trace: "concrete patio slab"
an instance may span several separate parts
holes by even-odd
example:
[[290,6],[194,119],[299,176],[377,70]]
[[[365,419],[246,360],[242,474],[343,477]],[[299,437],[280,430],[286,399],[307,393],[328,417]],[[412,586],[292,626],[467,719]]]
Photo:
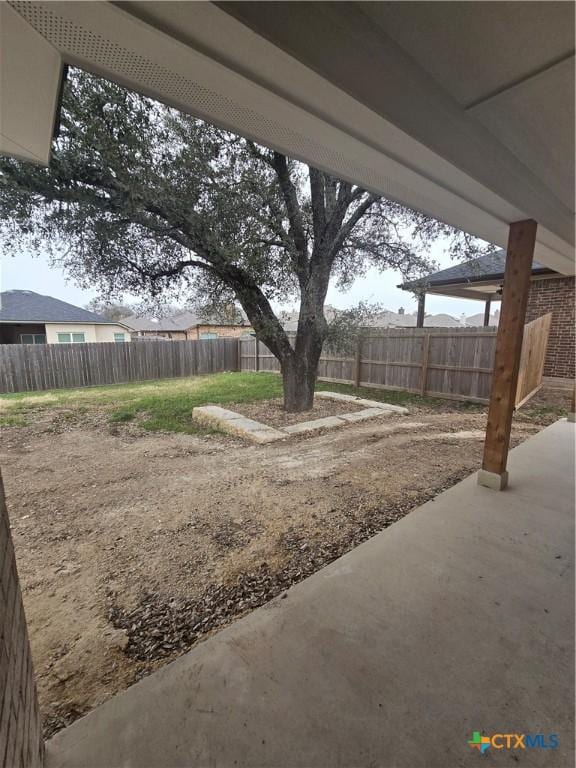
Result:
[[[562,420],[511,451],[509,489],[501,493],[477,485],[474,474],[290,590],[286,599],[276,599],[208,639],[177,661],[139,683],[56,735],[47,745],[47,768],[231,768],[477,768],[481,763],[566,768],[573,765],[574,663],[574,425]],[[489,750],[484,756],[468,745],[473,732],[558,735],[557,749]]]

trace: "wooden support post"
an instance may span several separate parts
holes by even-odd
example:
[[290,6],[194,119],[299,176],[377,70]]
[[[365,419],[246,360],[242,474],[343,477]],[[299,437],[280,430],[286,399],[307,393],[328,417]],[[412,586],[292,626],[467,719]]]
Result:
[[537,224],[533,219],[510,224],[499,327],[497,333],[494,367],[482,466],[478,476],[478,483],[502,491],[507,485],[508,475],[506,468],[519,368],[525,318],[529,290]]
[[571,402],[570,411],[567,416],[567,420],[570,422],[576,422],[576,386],[573,385]]
[[485,303],[484,319],[483,324],[484,327],[488,327],[490,324],[490,316],[491,300],[487,299]]
[[259,341],[257,335],[255,338],[255,370],[257,373],[260,369],[259,350]]
[[360,387],[361,375],[362,346],[362,338],[363,337],[359,336],[357,342],[356,353],[355,357],[354,378],[354,383],[355,387]]
[[418,303],[417,318],[416,327],[421,328],[424,326],[425,308],[425,295],[427,294],[423,293],[418,296]]
[[426,388],[428,375],[428,364],[429,356],[430,338],[430,334],[427,334],[423,340],[422,360],[421,385],[421,394],[424,398],[426,392]]
[[238,372],[242,372],[242,341],[241,337],[238,337],[237,344],[237,370]]

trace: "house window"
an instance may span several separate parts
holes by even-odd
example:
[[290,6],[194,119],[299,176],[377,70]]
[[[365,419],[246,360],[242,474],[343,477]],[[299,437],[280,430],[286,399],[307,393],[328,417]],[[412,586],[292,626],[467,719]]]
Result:
[[85,332],[80,332],[70,333],[57,333],[58,343],[81,343],[85,342]]
[[200,339],[217,339],[218,337],[218,333],[214,332],[201,332],[200,335]]
[[125,340],[125,334],[123,333],[114,333],[114,342],[124,342]]
[[21,334],[20,339],[22,344],[46,344],[46,334]]

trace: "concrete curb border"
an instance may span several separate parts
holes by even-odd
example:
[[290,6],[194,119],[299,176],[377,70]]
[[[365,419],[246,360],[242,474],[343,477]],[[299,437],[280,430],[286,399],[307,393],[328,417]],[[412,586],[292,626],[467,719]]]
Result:
[[193,409],[192,418],[200,424],[217,428],[226,433],[238,436],[258,444],[265,444],[286,438],[292,435],[305,433],[323,429],[333,429],[351,423],[384,416],[391,416],[395,413],[407,414],[408,410],[404,408],[333,392],[318,392],[316,396],[326,399],[348,402],[358,405],[366,406],[363,410],[301,422],[278,429],[257,421],[248,418],[239,413],[214,405],[201,406]]

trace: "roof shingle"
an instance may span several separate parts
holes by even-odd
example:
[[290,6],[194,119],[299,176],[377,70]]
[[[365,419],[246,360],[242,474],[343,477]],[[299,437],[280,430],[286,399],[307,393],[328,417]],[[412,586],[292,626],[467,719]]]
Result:
[[110,320],[94,313],[49,296],[42,295],[26,290],[11,290],[0,293],[0,323],[12,322],[19,323],[38,322],[71,323],[110,324]]
[[[464,283],[469,282],[503,279],[506,260],[506,252],[502,249],[493,253],[455,265],[422,278],[404,283],[400,287],[408,290],[422,286],[434,286],[460,282]],[[532,273],[549,272],[548,268],[534,260],[532,267]]]

